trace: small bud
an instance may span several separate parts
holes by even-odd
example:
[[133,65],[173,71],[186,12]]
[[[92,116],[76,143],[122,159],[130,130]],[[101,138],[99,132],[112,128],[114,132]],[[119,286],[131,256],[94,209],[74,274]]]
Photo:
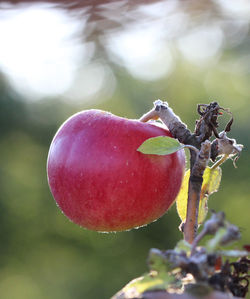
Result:
[[214,213],[213,211],[212,217],[204,223],[204,229],[206,232],[206,234],[210,234],[213,235],[217,232],[220,227],[224,227],[225,225],[225,214],[222,212]]
[[238,227],[234,225],[230,224],[229,224],[227,228],[226,234],[225,234],[221,240],[221,245],[225,245],[229,243],[240,239],[241,237],[241,235]]
[[[159,99],[155,101],[154,102],[155,109],[158,105],[159,106],[163,105],[163,102]],[[166,105],[166,102],[165,103]]]

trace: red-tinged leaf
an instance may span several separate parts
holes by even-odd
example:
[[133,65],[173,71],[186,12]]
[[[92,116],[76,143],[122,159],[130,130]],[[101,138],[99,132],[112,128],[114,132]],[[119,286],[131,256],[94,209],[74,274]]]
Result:
[[246,251],[250,252],[250,244],[246,244],[248,245],[244,245],[243,247]]

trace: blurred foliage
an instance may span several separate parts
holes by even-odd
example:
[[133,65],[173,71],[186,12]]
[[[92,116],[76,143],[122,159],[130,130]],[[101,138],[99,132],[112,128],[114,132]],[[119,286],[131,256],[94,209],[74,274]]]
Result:
[[[225,212],[228,220],[241,228],[243,238],[241,244],[249,243],[250,227],[249,175],[250,155],[248,149],[250,145],[249,132],[250,127],[249,122],[249,12],[239,18],[240,9],[229,12],[221,6],[222,1],[204,1],[205,5],[196,5],[197,1],[185,1],[185,6],[178,5],[160,18],[168,21],[178,13],[185,13],[190,20],[182,26],[181,37],[188,36],[190,30],[216,22],[223,30],[223,42],[217,54],[211,57],[208,63],[186,59],[177,46],[179,35],[171,38],[171,54],[174,58],[174,66],[171,71],[155,80],[143,80],[130,71],[130,68],[112,53],[104,39],[104,34],[119,34],[119,30],[141,21],[155,25],[129,1],[129,9],[125,1],[110,3],[106,6],[92,6],[93,15],[106,16],[101,18],[90,18],[81,40],[95,43],[95,51],[88,63],[105,65],[106,80],[102,87],[90,96],[82,97],[73,102],[75,86],[83,84],[79,75],[86,66],[84,61],[80,65],[71,89],[63,94],[47,96],[31,101],[27,93],[21,93],[3,70],[0,76],[0,166],[0,236],[1,240],[0,253],[0,299],[29,299],[72,299],[104,299],[110,297],[130,280],[146,271],[146,259],[150,248],[173,248],[182,235],[178,230],[179,221],[175,206],[162,218],[146,227],[116,234],[101,234],[83,229],[70,222],[58,209],[49,191],[46,174],[46,160],[50,143],[60,124],[72,114],[83,109],[97,108],[107,110],[124,117],[137,118],[152,107],[152,102],[158,98],[166,100],[179,116],[193,129],[196,117],[196,104],[217,100],[221,106],[230,108],[236,119],[229,137],[236,138],[238,143],[243,143],[245,147],[235,170],[229,160],[222,168],[223,176],[219,192],[211,196],[208,207]],[[67,13],[82,18],[84,5],[64,8]],[[12,6],[6,2],[3,9],[12,10]],[[245,24],[245,31],[240,31],[239,23]],[[227,119],[222,118],[222,130]],[[96,84],[94,75],[91,86]],[[107,25],[114,19],[113,26]],[[165,32],[171,35],[171,28]],[[120,25],[116,24],[120,16]],[[241,9],[242,1],[238,2]],[[21,1],[9,1],[16,3]]]

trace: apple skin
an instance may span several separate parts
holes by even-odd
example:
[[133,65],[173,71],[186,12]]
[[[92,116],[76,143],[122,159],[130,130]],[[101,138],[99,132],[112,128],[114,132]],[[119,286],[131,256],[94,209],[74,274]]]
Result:
[[179,191],[185,168],[185,157],[183,149],[167,156],[146,155],[137,151],[138,147],[148,138],[159,136],[172,136],[168,130],[155,125],[119,117],[100,110],[87,110],[75,114],[63,123],[56,134],[51,144],[48,156],[47,168],[48,180],[51,191],[55,200],[62,211],[70,220],[79,225],[92,230],[107,232],[112,231],[121,231],[145,225],[161,217],[169,208],[174,201]]

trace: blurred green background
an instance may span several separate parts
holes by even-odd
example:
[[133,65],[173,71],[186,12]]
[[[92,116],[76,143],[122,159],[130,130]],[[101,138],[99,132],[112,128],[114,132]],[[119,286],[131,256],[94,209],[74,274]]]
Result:
[[[215,100],[223,107],[231,109],[235,119],[230,136],[246,146],[235,169],[229,160],[223,166],[223,178],[219,192],[211,196],[209,208],[225,211],[228,220],[241,228],[242,236],[241,244],[249,244],[250,222],[249,174],[250,160],[249,148],[250,40],[250,6],[248,1],[221,0],[207,1],[100,1],[0,1],[0,195],[0,299],[104,299],[109,298],[129,281],[147,271],[146,260],[149,249],[153,247],[164,249],[172,248],[183,235],[177,230],[180,222],[174,205],[164,217],[146,227],[121,233],[103,234],[85,230],[70,222],[58,209],[49,191],[46,174],[46,159],[51,140],[61,123],[77,111],[93,108],[103,109],[124,117],[137,118],[150,109],[155,99],[167,100],[176,113],[193,129],[197,116],[196,109],[197,103],[208,103]],[[221,131],[230,117],[226,116],[221,119]]]

